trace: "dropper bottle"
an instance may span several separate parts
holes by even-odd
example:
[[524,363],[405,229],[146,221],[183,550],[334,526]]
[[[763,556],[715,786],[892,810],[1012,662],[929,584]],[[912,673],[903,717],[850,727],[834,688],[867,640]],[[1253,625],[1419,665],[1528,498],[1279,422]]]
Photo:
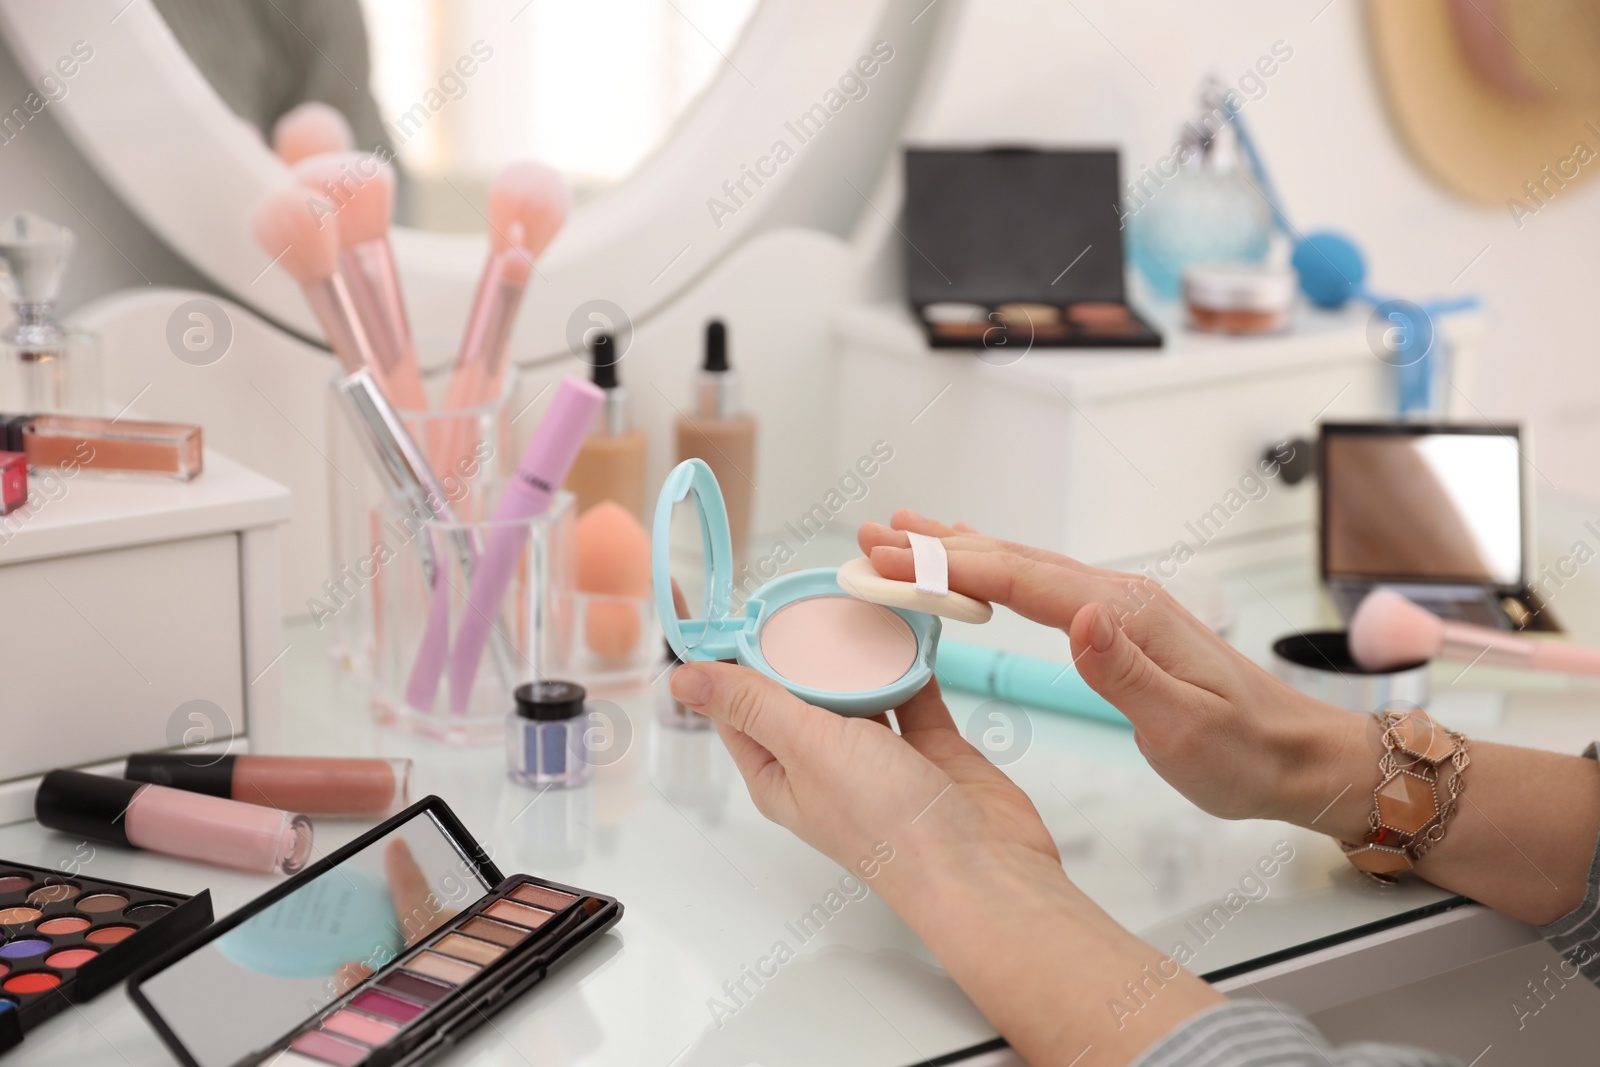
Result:
[[567,478],[566,488],[575,494],[576,513],[580,515],[602,500],[615,500],[643,523],[647,444],[643,433],[633,426],[629,392],[621,383],[614,339],[610,333],[597,333],[591,343],[592,382],[604,392],[602,406]]
[[695,381],[695,412],[677,420],[677,461],[698,457],[707,463],[717,479],[727,506],[733,550],[741,556],[747,544],[752,521],[755,480],[755,449],[757,429],[755,417],[739,408],[738,379],[729,362],[726,326],[719,320],[712,320],[706,327],[703,366]]
[[75,242],[71,230],[31,213],[19,213],[0,224],[0,288],[13,305],[14,323],[0,335],[0,409],[34,414],[61,413],[102,416],[98,339],[94,335],[65,327],[54,318],[54,304]]

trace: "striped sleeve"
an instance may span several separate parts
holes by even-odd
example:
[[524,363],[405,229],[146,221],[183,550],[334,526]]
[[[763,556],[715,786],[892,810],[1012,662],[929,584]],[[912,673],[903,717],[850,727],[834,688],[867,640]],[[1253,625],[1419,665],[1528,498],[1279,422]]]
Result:
[[[1566,966],[1572,968],[1596,984],[1600,984],[1600,841],[1597,841],[1596,850],[1589,871],[1587,891],[1583,900],[1572,912],[1539,929],[1540,935],[1566,960]],[[1592,760],[1597,758],[1597,745],[1591,744],[1582,755]]]
[[1188,1020],[1137,1059],[1132,1067],[1459,1067],[1458,1061],[1427,1051],[1405,1047],[1361,1043],[1333,1049],[1310,1022],[1293,1009],[1260,1000],[1238,1000],[1210,1009]]

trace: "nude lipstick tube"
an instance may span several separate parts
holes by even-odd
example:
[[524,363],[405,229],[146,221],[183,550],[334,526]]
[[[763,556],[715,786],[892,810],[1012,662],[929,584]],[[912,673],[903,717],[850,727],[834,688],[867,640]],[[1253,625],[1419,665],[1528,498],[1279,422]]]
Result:
[[154,851],[211,864],[267,873],[294,874],[304,867],[312,854],[313,825],[306,816],[194,792],[68,770],[53,770],[43,777],[35,797],[35,817],[41,825],[67,834]]
[[203,432],[198,425],[59,415],[0,415],[0,434],[4,435],[5,448],[26,454],[28,465],[36,469],[61,468],[163,476],[189,482],[203,471]]
[[185,753],[156,752],[130,755],[126,763],[123,778],[288,811],[334,816],[355,815],[382,816],[395,813],[409,803],[409,782],[413,761],[406,759],[297,757],[249,755],[214,757]]

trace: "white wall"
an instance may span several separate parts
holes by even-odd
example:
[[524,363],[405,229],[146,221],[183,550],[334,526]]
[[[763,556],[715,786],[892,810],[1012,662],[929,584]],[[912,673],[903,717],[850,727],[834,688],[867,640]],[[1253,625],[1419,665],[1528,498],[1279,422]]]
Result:
[[[1232,83],[1279,39],[1293,48],[1293,57],[1267,81],[1267,93],[1244,108],[1297,226],[1305,230],[1334,226],[1356,237],[1366,250],[1373,287],[1412,298],[1472,292],[1483,296],[1493,317],[1494,335],[1468,399],[1491,418],[1528,418],[1537,429],[1539,470],[1561,491],[1600,497],[1600,372],[1595,367],[1596,286],[1600,284],[1600,183],[1571,189],[1518,230],[1506,209],[1471,205],[1442,190],[1414,163],[1388,117],[1367,43],[1366,6],[1354,0],[1231,0],[1226,4],[1165,0],[966,0],[943,70],[936,70],[912,136],[923,142],[1114,144],[1122,148],[1124,177],[1170,152],[1179,124],[1195,111],[1199,81],[1212,71]],[[1486,245],[1489,250],[1455,281]]]

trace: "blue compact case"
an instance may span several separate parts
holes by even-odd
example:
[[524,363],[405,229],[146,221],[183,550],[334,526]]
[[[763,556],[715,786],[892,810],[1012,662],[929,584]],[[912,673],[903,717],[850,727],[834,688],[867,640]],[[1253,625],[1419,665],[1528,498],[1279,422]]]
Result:
[[[735,661],[769,676],[805,702],[848,716],[869,716],[895,708],[920,691],[932,677],[942,621],[936,614],[882,603],[841,585],[839,568],[815,568],[781,575],[762,584],[744,601],[741,612],[734,614],[735,567],[726,504],[712,471],[702,460],[692,459],[679,464],[668,476],[659,497],[652,530],[653,586],[663,630],[674,652],[683,662]],[[775,616],[791,606],[820,598],[837,598],[858,603],[871,603],[884,622],[898,632],[897,618],[907,628],[916,648],[908,667],[896,680],[868,688],[845,690],[820,687],[784,676],[763,649],[763,637]],[[673,596],[671,532],[675,507],[691,498],[699,521],[705,567],[705,612],[703,618],[679,619]],[[917,593],[897,598],[920,604],[932,596]],[[981,603],[950,593],[950,605]],[[789,633],[785,642],[792,646],[805,635]],[[912,589],[911,583],[883,583],[879,583]],[[836,641],[838,635],[818,635]]]

